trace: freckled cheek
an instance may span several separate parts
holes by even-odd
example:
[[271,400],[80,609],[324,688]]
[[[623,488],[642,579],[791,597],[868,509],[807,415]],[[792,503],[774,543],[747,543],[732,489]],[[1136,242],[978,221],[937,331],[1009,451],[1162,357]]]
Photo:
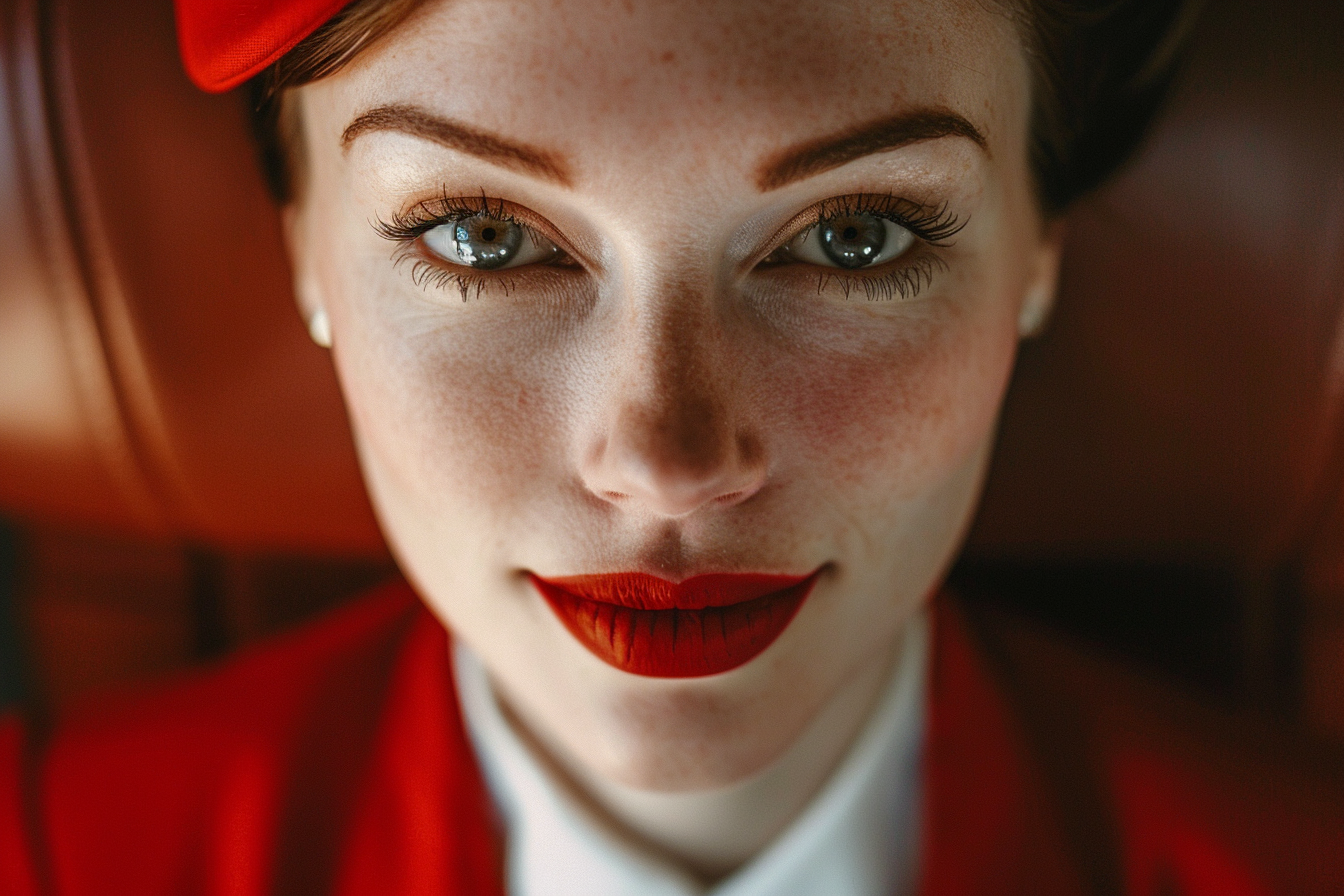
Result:
[[417,503],[432,511],[464,506],[501,508],[524,498],[549,471],[555,453],[549,450],[557,427],[546,374],[528,367],[516,346],[492,346],[488,340],[473,340],[449,327],[411,335],[375,327],[340,357],[348,401],[367,450]]
[[831,483],[841,487],[867,489],[876,483],[889,494],[912,496],[942,480],[984,442],[993,427],[1014,356],[1017,334],[1001,321],[962,317],[927,325],[909,337],[872,345],[860,352],[810,352],[789,368],[786,386],[775,393],[788,401],[780,410],[781,424],[788,427],[799,457]]

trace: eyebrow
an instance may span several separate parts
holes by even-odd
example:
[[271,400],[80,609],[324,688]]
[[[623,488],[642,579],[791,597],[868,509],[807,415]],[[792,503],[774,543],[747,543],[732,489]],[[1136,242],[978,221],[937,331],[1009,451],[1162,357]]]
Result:
[[757,188],[763,192],[776,189],[796,181],[830,170],[867,155],[896,149],[915,142],[951,136],[968,138],[988,154],[988,144],[982,133],[966,118],[945,108],[919,108],[848,129],[838,133],[808,141],[777,153],[761,164],[757,176]]
[[554,153],[494,135],[434,114],[414,106],[397,104],[380,106],[361,113],[343,131],[340,142],[343,150],[348,148],[358,136],[377,131],[391,130],[417,136],[505,167],[543,178],[567,187],[573,183],[570,167],[564,159]]

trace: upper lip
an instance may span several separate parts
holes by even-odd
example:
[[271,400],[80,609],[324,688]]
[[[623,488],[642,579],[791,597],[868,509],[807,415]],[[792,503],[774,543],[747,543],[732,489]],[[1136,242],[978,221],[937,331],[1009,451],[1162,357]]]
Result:
[[819,575],[820,569],[802,576],[759,573],[709,573],[674,582],[641,572],[627,572],[544,578],[533,573],[528,574],[535,584],[545,592],[554,589],[585,600],[643,610],[696,610],[733,605],[757,599],[801,584]]

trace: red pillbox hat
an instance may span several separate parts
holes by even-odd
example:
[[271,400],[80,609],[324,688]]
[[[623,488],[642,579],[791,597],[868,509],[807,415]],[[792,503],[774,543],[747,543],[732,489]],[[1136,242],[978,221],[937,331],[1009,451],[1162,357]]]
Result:
[[278,59],[340,11],[350,0],[175,0],[179,49],[187,74],[196,85],[209,92],[224,92],[244,82]]

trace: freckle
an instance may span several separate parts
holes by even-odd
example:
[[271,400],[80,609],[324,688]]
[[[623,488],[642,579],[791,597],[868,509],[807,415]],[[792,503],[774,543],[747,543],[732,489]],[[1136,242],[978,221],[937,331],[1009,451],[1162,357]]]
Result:
[[662,63],[668,64],[674,62],[676,57],[675,52],[671,50],[667,50],[662,53],[659,58]]

